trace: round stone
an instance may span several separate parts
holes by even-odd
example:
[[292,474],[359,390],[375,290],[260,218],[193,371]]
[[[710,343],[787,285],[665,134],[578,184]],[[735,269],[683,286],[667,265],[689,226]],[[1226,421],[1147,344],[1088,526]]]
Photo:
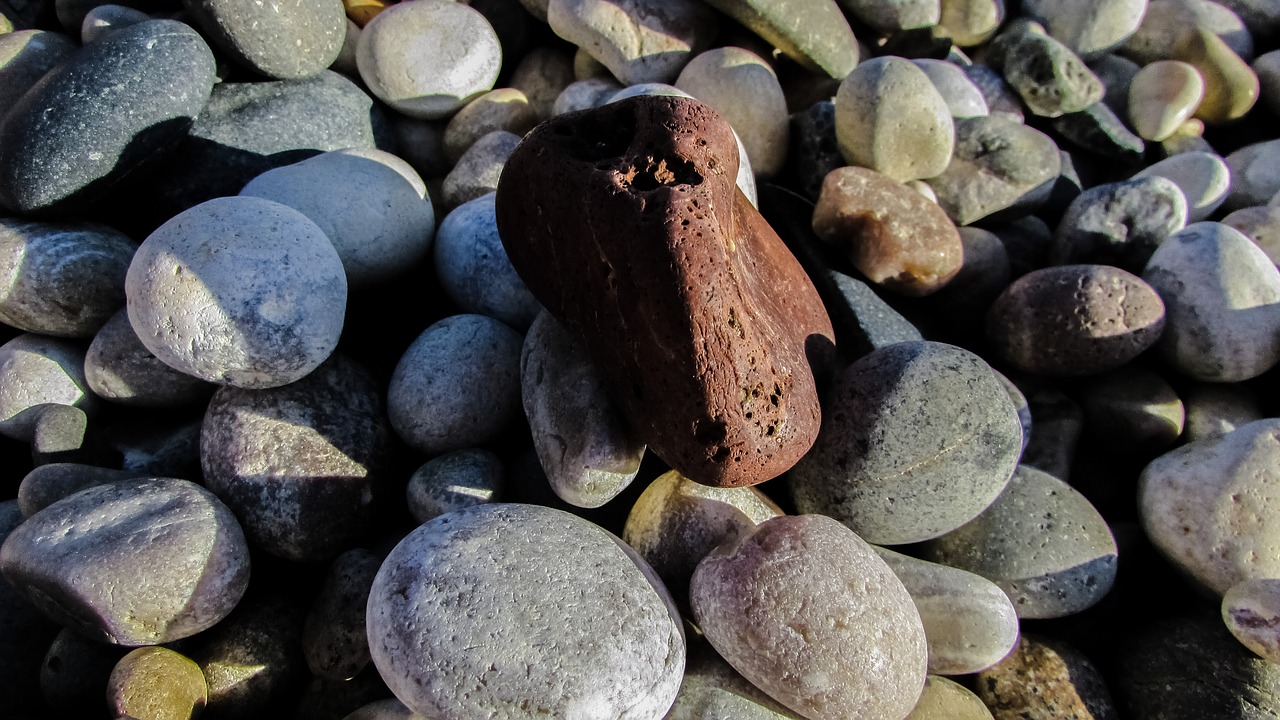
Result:
[[550,0],[547,12],[548,23],[555,34],[580,48],[605,67],[625,86],[654,82],[672,83],[688,60],[708,46],[716,26],[711,8],[691,0],[619,0],[607,4],[588,0]]
[[869,542],[890,545],[917,542],[949,532],[977,516],[1001,493],[1014,470],[1022,447],[1021,426],[1008,394],[985,362],[968,351],[939,342],[905,342],[875,350],[848,367],[835,381],[825,397],[823,426],[814,446],[789,473],[790,487],[798,512],[834,516]]
[[445,177],[442,186],[443,205],[448,210],[495,192],[505,163],[522,139],[513,133],[499,130],[487,134],[471,145]]
[[1219,437],[1239,427],[1264,417],[1256,395],[1250,390],[1240,384],[1196,383],[1183,392],[1186,419],[1184,440],[1188,443]]
[[1280,264],[1280,206],[1256,206],[1237,210],[1222,219],[1222,223],[1237,230],[1258,245],[1273,263]]
[[1269,662],[1280,663],[1280,579],[1270,578],[1257,578],[1240,582],[1230,588],[1223,597],[1221,609],[1223,619],[1229,631],[1244,645]]
[[105,4],[93,7],[85,16],[80,29],[81,42],[87,44],[115,30],[152,19],[143,11],[122,5]]
[[1108,445],[1140,453],[1164,450],[1173,445],[1182,434],[1185,422],[1184,405],[1172,386],[1155,372],[1134,364],[1096,378],[1083,387],[1078,397],[1085,415],[1086,429]]
[[1061,2],[1057,0],[1023,0],[1021,9],[1023,15],[1043,25],[1050,36],[1054,37],[1083,58],[1090,59],[1119,46],[1137,30],[1148,8],[1148,0],[1087,0],[1083,2]]
[[450,119],[445,128],[442,140],[446,161],[455,164],[474,143],[488,133],[500,130],[523,136],[538,122],[529,100],[522,91],[512,88],[500,88],[485,93],[470,101]]
[[681,622],[668,593],[633,552],[608,532],[565,512],[534,505],[490,504],[457,511],[420,525],[394,548],[376,575],[370,595],[366,626],[375,665],[395,695],[416,713],[429,717],[517,719],[536,712],[550,716],[598,718],[602,720],[660,720],[673,702],[685,665],[685,642]]
[[360,673],[372,660],[365,626],[366,608],[373,581],[382,561],[381,556],[358,547],[343,553],[333,560],[303,624],[301,644],[308,668],[315,676],[329,680],[346,681]]
[[90,637],[119,645],[150,645],[170,642],[208,629],[227,616],[243,596],[249,580],[249,555],[244,536],[233,513],[207,490],[189,481],[167,478],[138,478],[92,487],[50,505],[13,531],[0,549],[0,568],[6,579],[50,617]]
[[468,100],[492,88],[497,79],[502,59],[502,50],[498,37],[484,16],[467,5],[449,0],[420,0],[388,6],[363,27],[357,50],[357,61],[360,75],[373,94],[399,112],[416,118],[437,119],[449,116]]
[[446,294],[461,311],[490,316],[518,329],[528,328],[542,308],[513,267],[499,236],[496,217],[495,193],[491,192],[464,203],[449,213],[440,225],[433,253],[436,276]]
[[1165,178],[1175,183],[1182,192],[1187,206],[1187,223],[1199,222],[1212,215],[1227,198],[1232,186],[1232,171],[1221,157],[1211,152],[1191,151],[1176,154],[1150,165],[1133,176],[1133,179],[1156,176]]
[[510,80],[511,88],[524,94],[534,123],[550,118],[553,114],[553,105],[558,96],[575,80],[572,55],[567,51],[555,46],[541,46],[530,51],[521,60],[512,73]]
[[1233,209],[1267,204],[1280,190],[1280,140],[1268,140],[1247,145],[1228,155],[1225,161],[1230,171],[1230,194],[1228,198],[1228,206]]
[[338,58],[346,33],[346,15],[342,0],[288,0],[269,3],[243,3],[236,0],[197,0],[184,3],[188,13],[201,27],[212,42],[238,62],[256,73],[279,79],[299,79],[314,75],[329,67]]
[[1130,84],[1127,108],[1129,118],[1138,135],[1146,140],[1160,142],[1172,136],[1184,122],[1194,114],[1204,96],[1205,90],[1204,80],[1195,66],[1176,60],[1163,60],[1146,65],[1135,74]]
[[139,248],[125,278],[129,319],[140,340],[157,358],[176,369],[208,381],[246,388],[271,388],[299,380],[320,365],[335,349],[345,316],[347,284],[342,261],[323,231],[301,213],[278,203],[253,197],[228,197],[208,201],[179,214],[154,231]]
[[408,509],[412,517],[420,524],[439,516],[476,505],[497,501],[501,495],[505,474],[501,459],[491,451],[480,448],[468,448],[442,454],[424,463],[410,476],[406,490]]
[[967,225],[998,212],[1006,211],[1015,216],[1026,213],[1043,202],[1059,176],[1062,164],[1061,155],[1053,140],[1043,133],[1009,118],[1006,114],[993,112],[990,116],[955,120],[955,153],[941,173],[926,180],[937,196],[938,203],[957,225]]
[[983,44],[993,36],[1005,18],[1006,10],[1004,0],[940,0],[940,18],[936,29],[943,35],[949,36],[954,44],[960,47],[970,47]]
[[46,404],[59,404],[91,409],[94,399],[84,375],[84,353],[81,347],[68,341],[31,334],[21,334],[0,347],[0,434],[16,440],[31,441],[40,413],[39,408]]
[[186,720],[200,713],[207,702],[207,686],[199,666],[190,659],[170,649],[162,647],[143,647],[129,652],[113,668],[107,684],[107,706],[117,717],[126,716],[159,720]]
[[1208,124],[1222,124],[1244,117],[1256,103],[1260,90],[1259,79],[1247,63],[1217,35],[1203,28],[1197,28],[1175,45],[1172,59],[1184,61],[1194,66],[1203,77],[1205,93],[1193,116]]
[[912,62],[923,71],[944,99],[952,116],[956,118],[986,116],[989,111],[986,101],[978,87],[957,64],[945,61],[930,59],[913,59]]
[[699,564],[691,580],[690,601],[694,619],[716,651],[742,675],[783,705],[812,718],[905,717],[920,696],[926,675],[927,648],[921,619],[905,588],[888,567],[861,538],[835,520],[819,515],[774,517],[714,551]]
[[88,385],[95,395],[119,404],[142,407],[178,407],[192,405],[207,398],[214,388],[205,381],[170,367],[159,360],[142,344],[129,321],[126,308],[122,308],[104,324],[92,341],[85,356],[84,371]]
[[1187,202],[1183,192],[1173,181],[1158,175],[1142,175],[1126,181],[1096,185],[1083,191],[1071,202],[1058,224],[1050,253],[1050,262],[1056,265],[1084,263],[1113,265],[1140,274],[1156,247],[1166,238],[1184,227],[1187,220]]

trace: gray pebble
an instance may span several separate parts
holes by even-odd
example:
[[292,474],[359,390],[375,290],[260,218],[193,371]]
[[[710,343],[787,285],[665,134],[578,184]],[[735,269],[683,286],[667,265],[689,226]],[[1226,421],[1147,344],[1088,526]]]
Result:
[[184,0],[188,13],[203,29],[212,42],[242,65],[257,73],[276,79],[298,79],[315,75],[331,65],[339,54],[346,34],[345,12],[341,0],[294,0],[267,4],[251,3],[247,5],[233,0]]
[[456,207],[444,219],[439,228],[433,253],[436,276],[449,299],[462,311],[490,316],[520,330],[528,328],[542,308],[513,267],[499,236],[496,217],[495,193],[491,192]]
[[914,59],[913,61],[927,76],[946,102],[951,115],[956,118],[985,116],[989,113],[986,101],[977,85],[967,76],[962,68],[950,62],[930,59]]
[[574,81],[572,54],[556,46],[544,45],[528,52],[520,61],[512,73],[510,80],[511,87],[524,93],[528,101],[535,123],[548,119],[554,115],[553,106],[557,99]]
[[1027,211],[1047,197],[1061,169],[1061,159],[1055,143],[1046,134],[993,113],[987,117],[956,119],[956,144],[951,162],[941,174],[925,180],[935,192],[939,204],[957,225],[966,225],[999,212],[1021,206]]
[[481,448],[467,448],[446,453],[427,461],[410,476],[406,490],[408,509],[412,517],[420,524],[436,517],[472,506],[500,500],[505,477],[505,472],[500,458],[491,451]]
[[31,440],[31,455],[33,464],[37,466],[57,462],[86,462],[102,461],[102,453],[97,452],[97,431],[90,428],[89,418],[83,409],[67,405],[51,404],[42,407],[37,418]]
[[1187,223],[1199,222],[1211,216],[1227,198],[1232,184],[1232,171],[1220,156],[1214,153],[1210,151],[1194,150],[1179,153],[1150,165],[1134,175],[1134,179],[1154,176],[1163,177],[1175,183],[1183,193],[1187,207]]
[[0,119],[4,118],[20,97],[51,69],[76,50],[76,45],[66,36],[60,33],[42,30],[18,30],[0,35]]
[[500,88],[485,93],[471,100],[449,119],[442,141],[446,159],[454,164],[476,140],[491,132],[503,130],[523,137],[538,121],[528,99],[522,91],[512,88]]
[[689,59],[707,47],[715,29],[714,15],[708,7],[692,0],[621,0],[605,5],[579,0],[549,0],[547,16],[548,24],[558,36],[576,45],[606,67],[625,86],[651,82],[672,83]]
[[1140,166],[1144,158],[1145,146],[1143,139],[1131,131],[1112,109],[1105,102],[1099,101],[1078,112],[1066,113],[1051,120],[1050,126],[1074,147],[1124,167]]
[[1101,82],[1072,50],[1046,33],[1039,24],[1024,19],[1009,25],[989,46],[987,60],[1017,92],[1032,113],[1045,117],[1056,117],[1065,113],[1079,112],[1102,99],[1104,90]]
[[1003,115],[1006,119],[1021,123],[1024,119],[1023,106],[1017,95],[1000,74],[985,64],[973,63],[960,66],[961,68],[982,94],[991,115]]
[[1091,59],[1120,45],[1137,30],[1147,10],[1147,0],[1087,0],[1083,2],[1061,2],[1057,0],[1023,0],[1021,11],[1024,16],[1043,25],[1048,33],[1082,57]]
[[362,671],[372,661],[365,626],[365,614],[370,588],[383,558],[367,550],[356,548],[345,552],[334,559],[304,621],[301,638],[302,650],[309,668],[316,677],[334,680],[348,680]]
[[23,516],[29,518],[53,503],[86,488],[139,476],[132,472],[77,463],[49,463],[36,467],[24,477],[18,489],[17,502]]
[[931,28],[939,22],[941,14],[941,6],[939,0],[841,0],[841,4],[852,14],[853,18],[883,34],[890,34],[900,31],[921,28]]
[[208,398],[214,388],[212,384],[166,365],[147,349],[138,337],[129,321],[127,311],[123,307],[101,327],[85,354],[84,368],[87,384],[94,394],[107,400],[124,405],[156,408],[190,406]]
[[1128,58],[1117,54],[1109,53],[1090,61],[1089,67],[1104,85],[1104,101],[1118,117],[1125,118],[1129,117],[1129,96],[1131,81],[1142,67]]
[[471,145],[445,177],[443,187],[444,207],[451,209],[496,191],[500,175],[507,159],[520,142],[521,137],[503,129],[486,134]]
[[576,81],[565,87],[555,100],[551,114],[556,115],[594,108],[604,104],[618,92],[622,90],[622,86],[611,77],[606,78],[591,78]]
[[1163,239],[1183,228],[1187,221],[1187,202],[1181,190],[1174,182],[1159,176],[1142,176],[1126,181],[1097,185],[1084,191],[1073,200],[1057,226],[1049,260],[1056,265],[1083,263],[1109,264],[1139,274]]
[[29,441],[35,429],[41,405],[53,403],[89,408],[95,403],[84,375],[84,351],[80,346],[64,340],[31,334],[21,334],[0,347],[0,434],[18,440]]
[[266,711],[295,700],[297,687],[306,675],[307,667],[300,651],[301,631],[305,610],[282,595],[254,590],[248,595],[225,620],[193,641],[188,654],[199,666],[206,679],[208,690],[208,704],[201,716],[212,718],[244,718],[269,716]]
[[1225,162],[1230,171],[1231,190],[1226,202],[1229,208],[1234,209],[1267,204],[1271,198],[1280,192],[1280,140],[1269,140],[1251,144],[1237,150],[1226,157]]
[[80,29],[80,36],[83,44],[87,44],[113,31],[152,19],[149,15],[139,10],[121,5],[107,4],[94,7],[86,14]]
[[1280,264],[1280,206],[1255,206],[1237,210],[1222,219],[1222,223],[1239,231],[1260,247],[1274,263]]

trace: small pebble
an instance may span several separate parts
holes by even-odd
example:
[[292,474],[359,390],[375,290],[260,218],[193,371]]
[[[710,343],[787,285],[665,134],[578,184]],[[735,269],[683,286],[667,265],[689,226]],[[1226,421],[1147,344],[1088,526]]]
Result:
[[927,677],[923,692],[916,706],[905,720],[993,720],[990,712],[980,698],[960,684],[943,677],[931,675]]
[[365,626],[366,607],[373,581],[382,561],[381,557],[367,550],[355,548],[338,555],[330,565],[302,626],[301,648],[311,673],[320,678],[332,680],[349,680],[361,672],[372,661]]
[[552,116],[560,115],[565,113],[594,108],[604,104],[623,88],[610,76],[609,78],[591,78],[574,82],[567,86],[556,98],[552,111]]
[[1229,209],[1235,209],[1267,204],[1280,190],[1280,139],[1257,142],[1242,147],[1226,157],[1225,162],[1230,171],[1230,194],[1227,199]]
[[899,31],[921,28],[931,28],[939,22],[941,14],[941,6],[939,0],[841,0],[841,4],[852,14],[853,18],[882,34],[892,34]]
[[412,517],[420,524],[439,516],[476,505],[497,501],[501,497],[505,474],[501,460],[493,452],[480,448],[467,448],[444,453],[424,463],[410,477],[406,489],[408,509]]
[[556,35],[578,46],[603,65],[625,86],[651,82],[672,83],[691,57],[705,49],[714,31],[714,17],[710,8],[694,0],[619,0],[615,3],[602,4],[581,0],[549,0],[547,22]]
[[96,396],[123,405],[143,407],[173,407],[190,406],[209,396],[215,387],[210,383],[170,367],[159,360],[142,344],[129,321],[126,309],[122,308],[103,325],[90,344],[85,356],[84,367],[86,382]]
[[521,141],[521,137],[507,131],[499,130],[487,134],[473,143],[444,178],[443,189],[443,204],[446,209],[452,209],[496,191],[501,174],[507,160]]
[[1007,26],[988,46],[988,61],[1017,92],[1030,111],[1037,115],[1050,118],[1083,110],[1102,99],[1104,90],[1101,82],[1072,50],[1046,33],[1043,27],[1031,21],[1021,20]]
[[1148,0],[1089,0],[1085,2],[1062,2],[1058,0],[1023,0],[1021,9],[1023,16],[1043,25],[1047,33],[1083,58],[1092,59],[1119,46],[1137,30],[1148,8]]
[[111,672],[107,685],[107,706],[117,716],[127,716],[148,720],[187,720],[200,714],[207,702],[208,689],[202,672],[195,662],[175,651],[164,647],[146,647],[135,649],[120,659]]
[[1162,60],[1147,65],[1136,73],[1130,85],[1127,105],[1129,118],[1139,136],[1147,140],[1159,142],[1171,137],[1179,126],[1195,113],[1205,93],[1205,83],[1199,71],[1191,64],[1175,60]]
[[[572,55],[559,47],[543,46],[532,50],[523,57],[512,73],[510,80],[511,89],[521,93],[525,96],[532,119],[530,126],[553,116],[553,105],[559,95],[575,80],[572,64]],[[516,118],[524,113],[515,112]],[[522,135],[527,129],[518,131]],[[515,105],[520,106],[517,98]]]
[[1232,186],[1232,172],[1222,158],[1212,152],[1198,151],[1190,151],[1177,154],[1152,164],[1134,175],[1133,179],[1156,176],[1167,178],[1176,184],[1182,192],[1187,206],[1187,223],[1200,222],[1212,215],[1227,198]]
[[1099,720],[1119,720],[1120,716],[1102,675],[1090,660],[1073,647],[1059,640],[1034,636],[1024,636],[1012,654],[998,665],[977,675],[975,682],[978,695],[990,710],[994,720],[1056,720],[1068,718]]
[[30,441],[38,419],[40,406],[50,403],[64,404],[89,409],[96,403],[84,375],[84,350],[70,341],[29,334],[20,334],[0,347],[0,434],[16,440]]
[[983,44],[994,35],[1005,18],[1006,9],[1004,0],[940,0],[940,16],[937,26],[938,31],[949,37],[955,45],[966,48]]
[[449,119],[442,141],[446,160],[455,165],[469,147],[482,137],[491,132],[503,130],[521,137],[536,124],[537,120],[528,98],[522,91],[511,88],[500,88],[485,93],[471,100]]
[[953,118],[975,117],[988,115],[988,109],[986,101],[979,89],[960,67],[950,62],[928,59],[916,59],[911,61],[923,71],[944,99]]
[[1096,157],[1105,158],[1123,167],[1139,166],[1144,157],[1145,145],[1142,139],[1129,130],[1116,113],[1104,102],[1099,101],[1078,112],[1066,113],[1050,120],[1050,126],[1073,147],[1087,152]]
[[938,203],[957,225],[967,225],[996,213],[1020,206],[1037,205],[1046,198],[1061,168],[1061,159],[1054,141],[1043,133],[994,113],[987,117],[959,119],[955,121],[956,137],[954,155],[942,173],[926,179],[938,198]]
[[1252,69],[1259,78],[1261,101],[1272,113],[1280,113],[1280,50],[1274,50],[1258,56],[1251,65]]
[[1255,206],[1237,210],[1224,217],[1221,222],[1225,225],[1233,228],[1252,240],[1274,263],[1280,264],[1280,206]]
[[446,295],[461,311],[491,316],[520,331],[528,328],[542,308],[513,267],[502,244],[496,221],[495,194],[491,192],[454,208],[444,219],[440,226],[433,251],[433,262],[437,278]]
[[1156,249],[1168,236],[1182,229],[1187,222],[1187,204],[1184,194],[1174,182],[1158,175],[1136,177],[1127,181],[1097,185],[1084,191],[1073,200],[1057,225],[1049,260],[1056,265],[1087,263],[1108,264],[1135,273],[1141,272]]

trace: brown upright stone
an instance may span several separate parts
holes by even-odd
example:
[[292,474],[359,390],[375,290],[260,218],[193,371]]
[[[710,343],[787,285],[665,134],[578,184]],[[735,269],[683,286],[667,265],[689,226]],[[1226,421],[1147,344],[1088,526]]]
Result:
[[582,339],[639,437],[664,461],[692,480],[721,487],[750,485],[773,478],[790,468],[812,445],[821,421],[811,357],[816,364],[832,350],[833,329],[813,285],[779,238],[734,185],[738,162],[732,129],[710,107],[690,98],[643,96],[585,111],[558,116],[534,129],[508,161],[498,188],[497,217],[500,234],[512,263],[536,297]]

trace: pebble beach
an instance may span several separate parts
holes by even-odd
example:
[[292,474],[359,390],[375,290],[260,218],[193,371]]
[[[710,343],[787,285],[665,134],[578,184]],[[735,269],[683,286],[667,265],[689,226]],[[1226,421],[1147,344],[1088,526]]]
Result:
[[1262,720],[1280,715],[1280,0],[314,0],[0,0],[0,700],[0,718],[30,720]]

